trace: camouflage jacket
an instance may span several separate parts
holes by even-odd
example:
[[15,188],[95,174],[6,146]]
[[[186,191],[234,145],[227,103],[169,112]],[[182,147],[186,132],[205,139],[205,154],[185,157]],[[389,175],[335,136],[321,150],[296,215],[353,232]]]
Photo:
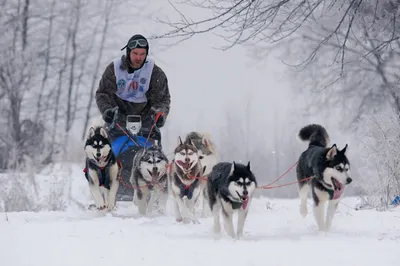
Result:
[[[126,101],[120,98],[116,95],[117,89],[116,79],[114,71],[114,64],[112,61],[107,67],[104,72],[99,83],[99,86],[96,92],[95,97],[97,106],[102,115],[106,109],[118,106],[119,108],[119,114],[118,121],[121,125],[125,125],[126,115],[142,115],[143,126],[149,126],[151,122],[151,113],[150,108],[153,107],[153,108],[163,112],[168,116],[170,109],[171,98],[169,93],[168,80],[165,74],[161,68],[155,64],[152,73],[149,88],[146,94],[147,98],[147,102],[143,103],[135,103]],[[124,54],[121,59],[122,60],[121,69],[128,70],[129,74],[133,72],[128,63]]]

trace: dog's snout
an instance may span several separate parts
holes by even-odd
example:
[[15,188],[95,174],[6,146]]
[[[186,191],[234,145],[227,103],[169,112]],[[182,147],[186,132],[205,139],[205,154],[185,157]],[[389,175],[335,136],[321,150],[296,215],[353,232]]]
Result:
[[158,170],[158,168],[157,167],[153,167],[152,171],[155,172],[159,171]]
[[187,156],[185,159],[185,162],[190,162],[190,160]]
[[101,153],[99,152],[97,152],[96,155],[97,157],[101,157]]
[[244,190],[243,193],[244,196],[247,196],[248,195],[248,191],[246,190]]
[[347,184],[350,184],[352,182],[352,178],[348,177],[346,180]]

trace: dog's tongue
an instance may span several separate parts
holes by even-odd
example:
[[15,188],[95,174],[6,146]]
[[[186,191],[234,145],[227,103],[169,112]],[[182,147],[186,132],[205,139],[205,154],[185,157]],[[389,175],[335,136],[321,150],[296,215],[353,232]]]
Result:
[[183,167],[184,169],[188,169],[189,167],[189,163],[179,160],[177,160],[177,163]]
[[248,198],[247,198],[243,201],[242,206],[243,210],[246,210],[248,203]]
[[337,186],[340,188],[336,190],[334,190],[333,199],[335,199],[335,200],[341,197],[342,194],[344,190],[344,185],[339,182],[337,182]]
[[153,171],[152,176],[152,180],[153,182],[157,182],[159,177],[159,174],[158,173],[154,173]]

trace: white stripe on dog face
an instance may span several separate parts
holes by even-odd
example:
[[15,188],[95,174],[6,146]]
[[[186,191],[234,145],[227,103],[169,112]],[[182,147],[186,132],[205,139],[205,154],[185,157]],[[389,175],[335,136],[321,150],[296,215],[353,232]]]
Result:
[[184,149],[177,153],[176,153],[174,158],[175,162],[181,161],[181,162],[185,163],[187,158],[188,159],[189,159],[188,161],[191,166],[189,169],[184,169],[178,162],[178,165],[181,169],[186,171],[192,169],[198,162],[199,158],[197,153],[190,149]]
[[233,181],[229,183],[228,189],[231,195],[235,198],[237,198],[239,193],[239,196],[243,196],[243,191],[247,191],[248,195],[246,196],[251,197],[254,192],[256,188],[255,184],[250,178],[246,177],[245,178],[241,177],[236,181]]

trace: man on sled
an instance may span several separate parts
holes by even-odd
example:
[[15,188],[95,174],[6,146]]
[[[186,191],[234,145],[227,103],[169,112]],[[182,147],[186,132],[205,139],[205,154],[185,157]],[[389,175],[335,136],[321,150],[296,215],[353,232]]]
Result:
[[138,34],[131,37],[126,45],[121,50],[126,49],[126,54],[112,61],[106,68],[101,78],[95,97],[98,108],[101,113],[111,140],[113,152],[122,165],[122,182],[125,183],[119,186],[117,199],[122,200],[131,200],[133,195],[133,190],[124,184],[129,184],[129,180],[132,168],[133,158],[137,150],[143,147],[149,147],[157,141],[157,145],[160,145],[161,137],[159,128],[163,127],[165,123],[170,110],[171,97],[169,91],[167,76],[161,68],[155,64],[154,60],[148,56],[149,50],[149,45],[147,39],[143,36]]

